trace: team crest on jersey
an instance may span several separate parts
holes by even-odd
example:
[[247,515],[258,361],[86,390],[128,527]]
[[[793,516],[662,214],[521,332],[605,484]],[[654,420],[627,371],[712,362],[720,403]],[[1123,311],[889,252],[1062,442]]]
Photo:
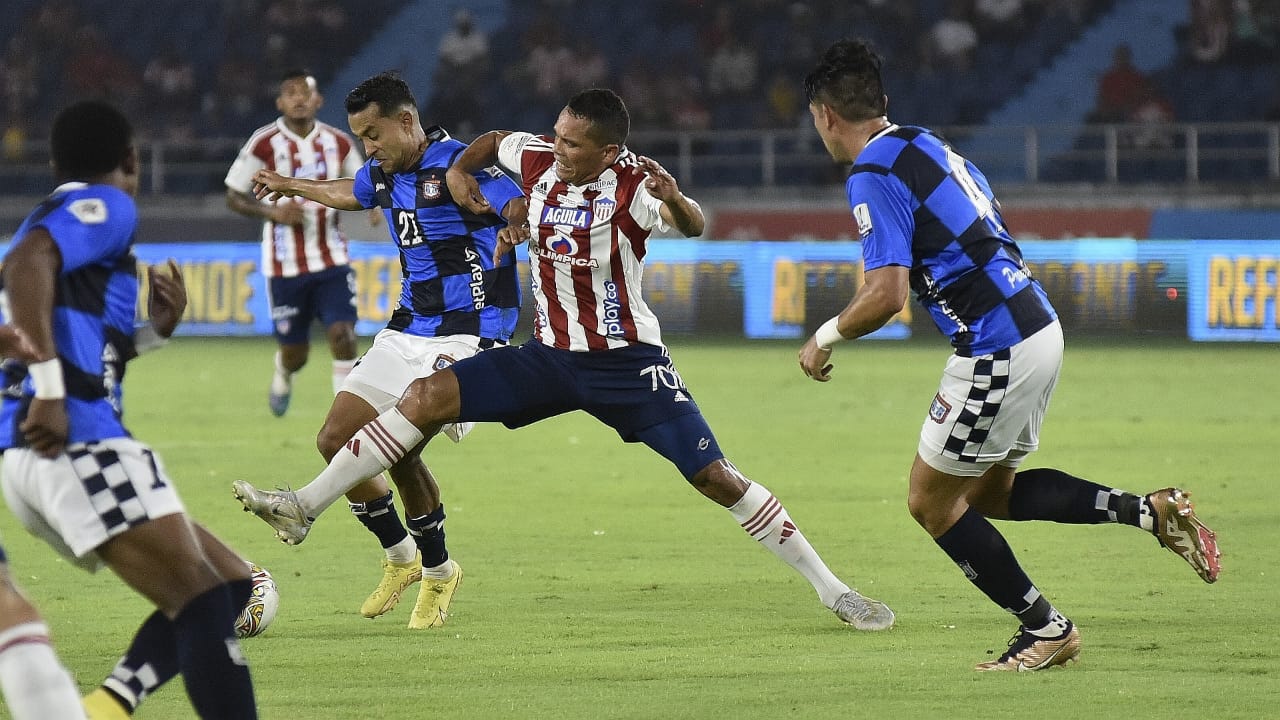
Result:
[[440,371],[447,368],[457,361],[449,355],[441,354],[438,355],[433,363],[432,367],[434,371]]
[[291,327],[291,323],[289,319],[276,320],[275,326],[277,333],[281,335],[287,335]]
[[443,196],[440,179],[428,179],[422,182],[422,195],[425,200],[436,200]]
[[929,411],[929,418],[934,422],[940,424],[944,422],[952,409],[952,406],[944,400],[940,394],[936,394]]
[[869,237],[873,230],[873,226],[867,203],[860,203],[853,208],[853,213],[857,226],[860,238],[865,239]]
[[67,210],[72,215],[81,223],[87,225],[100,224],[106,222],[108,214],[106,204],[99,198],[82,198],[74,201],[68,205]]
[[593,204],[593,210],[596,220],[601,222],[606,221],[612,216],[616,208],[616,202],[608,198],[597,198]]

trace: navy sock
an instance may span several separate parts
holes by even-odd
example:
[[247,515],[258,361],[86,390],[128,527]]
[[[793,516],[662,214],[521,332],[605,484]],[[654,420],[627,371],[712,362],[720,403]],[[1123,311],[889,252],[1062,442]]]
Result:
[[1138,526],[1142,498],[1133,494],[1110,488],[1049,468],[1039,468],[1018,472],[1015,476],[1009,500],[1010,519],[1019,521],[1042,520],[1071,524],[1119,523]]
[[449,557],[445,542],[444,520],[445,520],[444,506],[440,505],[437,509],[425,516],[416,518],[409,518],[407,522],[410,533],[413,537],[422,555],[422,564],[424,568],[435,567],[447,562]]
[[1030,628],[1039,628],[1047,623],[1052,607],[1041,595],[1021,568],[1007,543],[993,525],[977,511],[970,507],[954,525],[935,541],[960,568],[971,582],[1001,608],[1019,617],[1023,625]]
[[382,548],[389,548],[401,542],[408,534],[395,511],[393,493],[389,490],[385,496],[363,503],[349,503],[349,507],[359,521],[378,538]]
[[256,720],[257,716],[251,677],[233,629],[233,622],[240,608],[232,606],[230,589],[227,584],[221,584],[196,597],[183,608],[173,622],[178,662],[188,695],[199,717],[232,720]]

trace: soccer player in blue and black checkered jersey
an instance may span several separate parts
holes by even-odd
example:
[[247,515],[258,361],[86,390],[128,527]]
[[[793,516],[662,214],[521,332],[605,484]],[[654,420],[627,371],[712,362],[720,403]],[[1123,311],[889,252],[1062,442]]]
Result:
[[881,58],[863,41],[846,39],[833,45],[804,80],[814,125],[833,159],[853,165],[845,187],[862,244],[865,280],[846,308],[821,326],[800,351],[799,362],[807,377],[828,382],[832,345],[876,331],[902,310],[911,289],[955,348],[928,411],[911,473],[908,503],[911,514],[984,594],[1019,619],[1020,627],[1003,656],[976,666],[980,670],[1037,670],[1074,661],[1080,651],[1080,631],[1039,593],[989,519],[1044,520],[1073,524],[1122,523],[1143,528],[1188,562],[1205,582],[1215,582],[1220,568],[1215,536],[1195,517],[1185,491],[1171,487],[1140,496],[1088,482],[1056,469],[1017,470],[1024,457],[1037,448],[1040,425],[1062,364],[1062,331],[1050,301],[1025,264],[1001,217],[999,205],[982,173],[930,130],[890,123],[880,74]]
[[[511,338],[518,317],[520,297],[514,259],[508,255],[495,262],[499,234],[525,223],[528,205],[517,184],[499,172],[479,172],[476,177],[495,212],[478,214],[462,210],[451,196],[443,176],[466,145],[452,138],[439,126],[423,129],[412,93],[403,79],[385,72],[366,79],[348,94],[345,104],[352,133],[363,142],[368,160],[352,179],[316,180],[287,177],[262,169],[254,176],[258,197],[299,196],[339,209],[382,208],[401,259],[403,282],[399,304],[390,321],[352,371],[335,400],[316,443],[328,462],[362,426],[393,406],[412,382]],[[378,536],[387,554],[382,581],[360,610],[367,617],[376,617],[393,608],[408,585],[423,579],[409,628],[440,627],[462,575],[460,566],[448,556],[444,534],[444,512],[437,483],[421,459],[420,447],[411,449],[388,471],[402,492],[411,541],[394,517],[391,493],[379,475],[354,486],[346,494],[358,518]],[[296,545],[305,538],[309,518],[316,518],[346,490],[315,482],[295,493],[304,517],[281,516],[281,504],[243,480],[235,482],[235,492],[247,508],[274,526],[280,539]],[[443,432],[457,442],[473,424],[448,425]]]
[[174,332],[186,305],[186,291],[176,264],[149,273],[151,324],[135,327],[139,282],[132,246],[138,218],[132,198],[138,186],[139,164],[130,124],[118,110],[99,101],[74,104],[56,115],[51,131],[52,164],[59,186],[22,222],[4,259],[2,274],[10,321],[29,341],[33,351],[28,363],[5,366],[6,389],[0,411],[0,446],[4,451],[0,480],[8,506],[26,527],[81,567],[93,571],[105,565],[157,608],[138,631],[125,664],[137,671],[117,679],[118,697],[143,694],[180,671],[196,713],[203,718],[257,718],[252,683],[232,625],[250,592],[248,565],[206,530],[191,521],[159,458],[144,444],[132,438],[122,422],[122,382],[127,361]]

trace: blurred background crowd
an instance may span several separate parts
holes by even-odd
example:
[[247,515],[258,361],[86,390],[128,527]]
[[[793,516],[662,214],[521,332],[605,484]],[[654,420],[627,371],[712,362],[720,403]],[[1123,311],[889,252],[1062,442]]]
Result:
[[[99,0],[8,0],[7,22],[0,29],[0,125],[5,159],[18,162],[44,134],[54,110],[75,98],[103,97],[124,106],[148,139],[178,142],[211,138],[243,138],[278,115],[273,103],[282,71],[299,65],[312,69],[328,99],[330,118],[348,89],[331,85],[369,43],[395,43],[398,64],[424,72],[431,82],[415,84],[426,123],[441,123],[463,139],[493,127],[548,131],[565,98],[579,88],[601,85],[616,88],[629,103],[635,130],[724,130],[804,127],[810,122],[800,80],[827,43],[848,34],[869,37],[885,55],[891,119],[934,127],[1009,121],[992,115],[1116,5],[1116,0],[659,0],[623,4],[573,0],[512,0],[500,4],[497,24],[477,21],[494,3],[418,3],[434,10],[431,36],[388,28],[406,3],[383,0],[226,0],[214,3]],[[1158,147],[1178,140],[1158,127],[1173,122],[1280,120],[1280,0],[1190,0],[1185,18],[1165,33],[1177,50],[1159,66],[1139,69],[1124,31],[1104,43],[1112,64],[1096,76],[1068,78],[1074,93],[1088,100],[1087,123],[1147,123],[1155,130],[1126,134],[1123,143]],[[1185,0],[1156,0],[1155,9],[1180,4]]]

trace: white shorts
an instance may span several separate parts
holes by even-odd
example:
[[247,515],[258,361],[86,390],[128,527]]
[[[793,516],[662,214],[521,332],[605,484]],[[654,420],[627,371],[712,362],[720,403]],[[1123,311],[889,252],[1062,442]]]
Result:
[[114,438],[106,440],[68,445],[64,453],[55,459],[48,459],[27,448],[12,448],[4,451],[0,479],[6,504],[28,530],[81,567],[93,572],[104,565],[95,550],[108,540],[150,520],[169,515],[185,513],[185,508],[159,458],[145,445],[131,438]]
[[1016,469],[1026,455],[1038,448],[1038,434],[1062,365],[1063,339],[1060,323],[1055,322],[1007,350],[976,357],[951,356],[946,365],[939,389],[932,402],[921,431],[918,454],[931,468],[951,475],[967,477],[981,476],[993,463]]
[[[426,337],[406,334],[397,330],[383,329],[375,336],[372,347],[359,359],[340,388],[364,400],[380,414],[395,405],[412,382],[448,367],[458,360],[473,356],[482,350],[480,337],[465,335]],[[456,443],[474,427],[474,423],[447,424],[442,431]]]

